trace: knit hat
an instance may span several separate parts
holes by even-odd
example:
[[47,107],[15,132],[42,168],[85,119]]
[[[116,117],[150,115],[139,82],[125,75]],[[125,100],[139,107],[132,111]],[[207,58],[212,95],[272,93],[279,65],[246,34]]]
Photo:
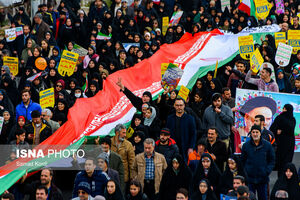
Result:
[[261,132],[261,128],[257,125],[253,125],[251,128],[251,131],[249,132],[252,132],[252,130],[259,130],[257,131]]
[[169,135],[170,135],[170,129],[166,128],[163,128],[160,133],[160,134]]
[[89,183],[87,182],[80,182],[78,186],[77,191],[80,190],[82,190],[89,194],[91,193],[91,188]]
[[34,18],[38,17],[38,18],[42,19],[42,14],[41,13],[37,13],[34,17]]
[[97,158],[97,159],[101,159],[105,161],[107,164],[108,166],[109,161],[107,153],[103,152],[101,153],[100,153],[98,157]]

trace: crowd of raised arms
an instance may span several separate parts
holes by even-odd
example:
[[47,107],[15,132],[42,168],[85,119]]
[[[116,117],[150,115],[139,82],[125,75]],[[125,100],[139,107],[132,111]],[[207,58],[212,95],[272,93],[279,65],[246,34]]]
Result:
[[[78,170],[70,177],[64,178],[64,186],[57,180],[69,172],[62,173],[45,167],[37,174],[29,177],[27,173],[1,196],[2,200],[19,199],[56,200],[69,199],[90,200],[95,199],[120,200],[217,200],[223,194],[241,200],[273,200],[277,199],[300,200],[300,192],[298,175],[296,167],[292,162],[294,154],[295,138],[294,132],[296,123],[292,104],[283,105],[283,111],[268,125],[264,116],[258,113],[252,114],[249,128],[246,132],[250,139],[242,144],[235,144],[234,136],[238,131],[234,125],[236,88],[287,93],[300,94],[300,51],[293,55],[288,66],[281,68],[275,62],[276,49],[274,36],[267,34],[255,47],[260,51],[264,61],[273,64],[275,71],[275,80],[269,67],[264,67],[259,74],[254,73],[248,61],[242,59],[239,55],[219,69],[216,78],[213,70],[197,79],[186,101],[177,97],[178,90],[166,90],[154,100],[150,92],[145,91],[141,97],[135,96],[122,82],[121,77],[116,84],[120,87],[120,92],[127,96],[137,111],[134,115],[129,127],[119,124],[115,128],[115,136],[95,137],[86,142],[97,146],[82,164],[74,157],[72,164]],[[78,98],[91,98],[103,89],[104,80],[117,71],[132,67],[143,60],[149,58],[159,50],[161,45],[177,42],[187,32],[194,35],[199,32],[219,29],[229,32],[238,33],[247,27],[257,27],[266,25],[279,24],[282,33],[291,30],[300,30],[298,12],[300,12],[300,1],[284,0],[284,12],[280,14],[276,11],[275,0],[270,0],[272,7],[266,19],[257,19],[242,12],[238,8],[240,2],[231,0],[229,6],[222,10],[220,0],[98,0],[90,2],[89,7],[81,8],[79,0],[61,0],[58,5],[53,1],[38,6],[36,13],[32,13],[32,19],[28,16],[26,7],[17,7],[14,16],[0,6],[0,26],[9,28],[22,27],[24,32],[11,42],[6,34],[0,42],[0,64],[1,68],[0,95],[0,114],[4,120],[0,135],[0,145],[9,144],[15,147],[6,160],[1,160],[1,165],[7,164],[16,159],[15,149],[27,148],[32,144],[37,145],[49,137],[67,121],[68,112]],[[73,75],[62,76],[57,72],[63,50],[73,51],[78,45],[88,52],[76,66]],[[54,87],[55,107],[42,109],[39,103],[39,92]],[[15,77],[3,62],[4,56],[19,57],[19,73]],[[163,16],[171,18],[173,12],[184,11],[179,22],[170,26],[163,32]],[[41,57],[46,60],[47,66],[42,74],[35,60]],[[273,170],[278,172],[278,178],[272,188],[269,183],[269,176]],[[67,198],[65,185],[71,186],[72,194]],[[251,110],[245,110],[244,117],[251,115]],[[240,155],[235,154],[237,147],[241,151]],[[125,48],[125,44],[132,43],[129,48]]]

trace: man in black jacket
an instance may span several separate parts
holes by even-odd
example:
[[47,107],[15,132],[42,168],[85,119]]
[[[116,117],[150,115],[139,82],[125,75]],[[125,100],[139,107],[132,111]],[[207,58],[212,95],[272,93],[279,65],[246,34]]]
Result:
[[171,138],[170,137],[171,134],[169,129],[167,128],[163,128],[160,133],[160,139],[156,141],[155,150],[157,152],[163,154],[166,160],[168,165],[171,164],[172,158],[177,154],[179,154],[179,151],[178,146],[177,146],[175,141]]
[[30,26],[28,25],[24,25],[23,28],[23,34],[18,36],[17,37],[14,42],[14,50],[15,52],[13,53],[17,53],[18,57],[21,58],[22,51],[25,47],[26,49],[26,45],[28,38],[33,38],[33,37],[30,33]]
[[[35,181],[31,183],[25,183],[22,185],[24,194],[28,194],[30,195],[29,200],[35,200],[36,193],[36,189],[40,186],[45,186],[48,190],[48,200],[63,200],[63,196],[61,191],[58,187],[57,188],[53,182],[53,170],[50,169],[50,168],[46,168],[41,171],[40,180]],[[25,180],[27,175],[27,173],[26,173],[21,180],[22,184]]]
[[221,172],[223,172],[225,167],[224,166],[228,156],[227,151],[226,144],[220,140],[219,141],[218,136],[217,129],[214,127],[210,127],[207,132],[207,150],[210,154]]

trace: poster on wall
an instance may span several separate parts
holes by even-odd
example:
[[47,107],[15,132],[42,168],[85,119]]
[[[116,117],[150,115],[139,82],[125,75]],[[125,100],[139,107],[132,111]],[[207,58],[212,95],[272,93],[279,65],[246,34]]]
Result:
[[300,152],[300,96],[293,94],[281,93],[262,91],[245,89],[241,89],[237,88],[236,93],[236,105],[237,111],[235,114],[235,127],[238,131],[241,137],[241,141],[246,141],[246,138],[254,122],[254,117],[257,115],[261,115],[265,116],[266,122],[266,128],[269,128],[274,120],[282,111],[284,104],[291,104],[294,109],[294,116],[296,120],[295,134],[296,140],[295,152]]

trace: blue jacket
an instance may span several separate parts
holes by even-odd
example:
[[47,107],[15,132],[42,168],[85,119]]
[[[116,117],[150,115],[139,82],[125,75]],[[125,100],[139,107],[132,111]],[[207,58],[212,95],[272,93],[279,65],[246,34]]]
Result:
[[[194,117],[188,114],[184,113],[181,118],[180,121],[180,125],[181,141],[180,141],[185,162],[187,162],[187,151],[189,148],[193,149],[195,145],[197,136],[196,131],[196,126]],[[178,143],[178,141],[176,141],[175,133],[176,125],[176,115],[175,113],[168,116],[167,121],[166,127],[170,129],[171,133],[171,138],[175,140],[176,143]]]
[[250,140],[245,143],[242,147],[242,151],[241,158],[244,168],[248,176],[248,182],[253,184],[257,184],[260,183],[264,184],[269,182],[269,176],[273,169],[275,164],[275,154],[272,145],[267,141],[263,139],[261,139],[259,144],[260,145],[256,146],[252,138]]
[[30,102],[27,108],[25,106],[23,102],[21,102],[21,103],[17,105],[16,110],[16,117],[17,121],[19,116],[24,116],[26,119],[26,121],[31,120],[32,120],[31,116],[31,112],[35,110],[38,110],[41,114],[42,110],[41,106],[37,103],[32,102],[32,100],[30,100]]
[[85,170],[78,172],[75,178],[73,191],[72,194],[72,198],[78,197],[77,190],[78,192],[78,186],[80,182],[87,182],[90,184],[91,192],[90,196],[95,197],[96,195],[100,195],[103,196],[106,185],[109,179],[108,175],[100,170],[94,170],[92,177],[88,177],[85,171]]

